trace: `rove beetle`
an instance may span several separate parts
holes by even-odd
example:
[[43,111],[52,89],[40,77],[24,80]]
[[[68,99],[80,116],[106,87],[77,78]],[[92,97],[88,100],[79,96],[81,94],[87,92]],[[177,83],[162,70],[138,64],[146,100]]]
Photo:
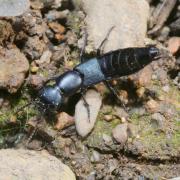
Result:
[[[153,61],[159,59],[160,55],[159,49],[153,46],[147,47],[132,47],[123,49],[119,49],[111,52],[106,53],[102,55],[98,54],[98,56],[84,61],[82,57],[85,47],[85,42],[84,46],[81,52],[80,59],[81,57],[81,63],[73,68],[73,70],[70,70],[57,77],[53,78],[55,82],[54,85],[48,85],[47,83],[40,89],[39,94],[39,99],[41,104],[47,107],[53,108],[54,109],[58,109],[62,106],[65,101],[65,99],[73,95],[79,91],[83,93],[84,90],[91,86],[101,82],[104,82],[111,92],[118,98],[118,96],[116,92],[113,88],[108,81],[119,77],[129,75],[134,73],[142,69]],[[114,27],[112,27],[109,31],[105,38],[98,49],[98,53],[106,40],[109,35],[111,31]],[[89,108],[87,103],[84,98],[83,98],[87,108],[89,115]],[[87,35],[86,40],[87,42]]]

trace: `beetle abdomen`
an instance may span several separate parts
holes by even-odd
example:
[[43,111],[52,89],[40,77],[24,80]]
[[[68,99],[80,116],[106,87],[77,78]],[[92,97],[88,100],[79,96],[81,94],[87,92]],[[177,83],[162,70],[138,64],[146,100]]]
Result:
[[134,73],[140,70],[145,66],[154,60],[154,56],[155,58],[159,53],[158,49],[154,47],[146,47],[142,48],[131,48],[121,49],[105,54],[100,57],[99,58],[99,63],[102,71],[106,77],[107,78],[109,79],[122,76],[129,75]]

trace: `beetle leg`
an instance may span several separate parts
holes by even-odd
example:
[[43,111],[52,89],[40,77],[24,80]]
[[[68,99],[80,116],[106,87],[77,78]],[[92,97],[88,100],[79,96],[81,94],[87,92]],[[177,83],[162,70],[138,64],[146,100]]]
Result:
[[97,56],[100,56],[103,50],[103,48],[105,44],[108,39],[110,34],[115,27],[116,26],[112,26],[108,31],[105,37],[99,46],[97,50]]
[[36,134],[37,130],[37,125],[36,125],[30,134],[30,136],[29,136],[25,145],[28,149],[28,146],[32,139],[35,134]]
[[88,35],[86,29],[83,31],[85,31],[84,34],[84,40],[82,48],[80,54],[80,61],[81,63],[85,61],[84,54],[85,54],[85,50],[87,43],[87,39]]
[[90,123],[90,110],[89,105],[84,96],[84,92],[82,91],[81,93],[83,101],[84,101],[84,104],[87,110],[88,116],[88,120]]
[[128,110],[124,103],[122,102],[118,95],[116,91],[109,82],[105,80],[104,83],[111,93],[117,98],[119,103],[121,104],[119,105],[122,105],[125,111],[128,112]]

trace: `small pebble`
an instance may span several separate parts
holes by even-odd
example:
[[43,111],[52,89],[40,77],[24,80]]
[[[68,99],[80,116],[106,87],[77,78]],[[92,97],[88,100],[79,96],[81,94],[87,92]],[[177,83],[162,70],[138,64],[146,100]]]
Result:
[[12,123],[16,123],[17,121],[17,117],[14,115],[10,116],[9,122],[10,121]]
[[38,89],[38,88],[42,87],[44,80],[44,78],[42,76],[38,75],[31,75],[30,78],[30,85],[33,87]]
[[132,138],[137,136],[138,131],[137,126],[131,123],[128,123],[128,130],[127,128],[128,132],[128,137]]
[[119,93],[120,99],[124,101],[123,102],[127,103],[128,101],[128,92],[125,90],[120,90]]
[[154,127],[157,128],[163,129],[165,125],[165,121],[166,121],[165,117],[159,113],[154,113],[151,117],[151,122]]
[[109,135],[105,134],[103,134],[102,137],[104,141],[105,144],[108,145],[112,144],[113,143],[112,139]]
[[162,90],[167,93],[168,93],[170,89],[169,85],[166,85],[162,87]]
[[86,180],[96,180],[96,172],[94,171],[92,172],[87,176]]
[[55,33],[62,34],[65,32],[65,27],[58,23],[54,22],[51,22],[48,24],[49,26]]
[[154,100],[152,99],[148,101],[147,101],[146,105],[146,109],[151,112],[157,112],[159,108],[159,104]]
[[116,117],[117,115],[122,121],[122,118],[128,119],[129,115],[124,109],[124,108],[117,106],[114,107],[115,113]]
[[140,137],[140,135],[138,133],[136,136],[136,139],[139,139]]
[[51,55],[52,57],[52,52],[48,50],[46,50],[46,52],[45,50],[40,58],[40,60],[36,60],[35,62],[39,65],[46,63],[48,63],[46,64],[50,63]]
[[123,145],[125,144],[128,138],[127,129],[128,125],[127,127],[127,123],[123,124],[120,124],[115,127],[112,131],[113,136],[115,140],[119,143]]
[[113,116],[111,115],[104,115],[104,120],[107,121],[111,121],[113,118]]
[[40,68],[36,66],[32,66],[31,68],[31,72],[34,73],[36,73],[39,69]]
[[100,156],[99,152],[98,152],[94,150],[93,150],[91,158],[91,162],[99,162],[100,160]]
[[0,98],[0,109],[3,105],[4,99],[1,97]]
[[138,72],[137,76],[135,77],[138,77],[134,79],[137,81],[135,81],[138,87],[147,87],[149,84],[150,86],[152,74],[153,72],[151,66],[145,66],[142,70]]
[[38,0],[34,1],[31,1],[31,7],[34,9],[39,10],[43,8],[43,2],[42,2]]
[[69,14],[69,10],[67,8],[66,10],[60,11],[52,10],[48,12],[45,16],[48,21],[52,21],[58,19],[63,19],[67,18],[68,14]]
[[158,40],[162,42],[163,41],[167,40],[168,36],[170,32],[170,28],[166,26],[162,28],[160,36],[159,35]]
[[65,40],[65,36],[62,34],[57,33],[56,35],[55,33],[55,39],[59,40],[57,41],[61,41]]
[[137,89],[136,92],[139,98],[143,97],[143,96],[145,92],[145,88],[143,87],[141,87]]
[[119,163],[117,159],[110,159],[108,162],[108,172],[110,172],[110,173],[114,171],[114,170],[118,168]]
[[165,96],[163,95],[159,95],[158,98],[160,101],[164,101],[165,100]]
[[175,54],[180,48],[180,37],[171,37],[168,42],[168,50],[173,54]]
[[59,112],[61,113],[57,114],[57,121],[55,125],[55,129],[60,130],[65,128],[73,124],[74,124],[74,118],[68,114],[64,112]]
[[126,118],[124,117],[122,117],[121,120],[122,124],[123,123],[127,122]]

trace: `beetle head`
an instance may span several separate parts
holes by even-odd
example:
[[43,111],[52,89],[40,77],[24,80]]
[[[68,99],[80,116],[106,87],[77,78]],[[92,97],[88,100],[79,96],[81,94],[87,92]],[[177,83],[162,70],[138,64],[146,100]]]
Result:
[[39,96],[40,102],[45,108],[50,109],[48,108],[52,109],[56,109],[55,110],[59,108],[62,104],[64,100],[63,95],[62,97],[62,92],[61,94],[59,88],[56,87],[58,86],[54,86],[46,85],[48,86],[44,86],[39,92]]

